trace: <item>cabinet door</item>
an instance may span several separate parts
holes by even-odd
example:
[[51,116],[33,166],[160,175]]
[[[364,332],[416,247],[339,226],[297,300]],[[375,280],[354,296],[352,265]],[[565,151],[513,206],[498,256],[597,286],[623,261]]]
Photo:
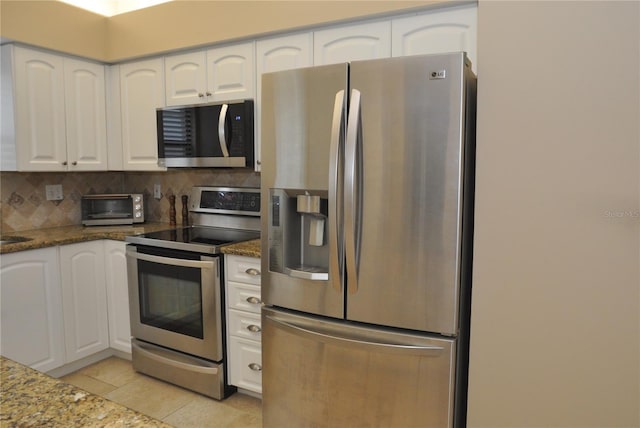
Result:
[[314,32],[314,65],[320,65],[370,59],[386,58],[391,56],[391,25],[389,21],[385,21],[331,28]]
[[[261,90],[262,74],[265,73],[305,67],[313,65],[313,37],[312,33],[302,33],[281,37],[259,40],[256,42],[256,64],[257,88],[256,97],[257,101],[256,106],[256,130],[261,130]],[[260,172],[260,152],[261,148],[260,141],[260,132],[256,132],[255,137],[255,170]]]
[[45,372],[61,366],[65,363],[64,333],[59,268],[56,248],[48,248],[5,254],[0,257],[0,291],[1,295],[0,324],[0,354],[37,370]]
[[157,143],[157,128],[156,109],[164,106],[164,68],[162,57],[148,60],[120,65],[120,85],[121,117],[123,156],[123,170],[165,170],[158,166]]
[[477,30],[477,6],[472,4],[464,6],[431,11],[431,12],[413,16],[394,19],[392,23],[392,53],[393,57],[425,54],[442,53],[460,51],[466,51],[468,56],[472,63],[472,70],[477,70],[476,42]]
[[92,170],[107,170],[106,108],[105,70],[103,65],[67,58],[64,61],[67,143],[67,156],[69,170],[83,171]]
[[14,52],[15,111],[18,170],[27,171],[67,171],[64,86],[64,73],[63,58],[60,56],[16,46]]
[[207,77],[206,68],[206,53],[203,51],[167,56],[165,57],[166,101],[167,106],[174,106],[194,104],[207,101],[209,95],[206,90],[207,85],[206,82]]
[[255,53],[254,42],[237,44],[212,49],[207,51],[207,89],[211,96],[210,101],[222,101],[240,99],[253,99],[255,96],[255,72],[254,59]]
[[109,344],[109,337],[105,279],[104,251],[101,240],[74,244],[59,247],[62,288],[62,306],[64,310],[65,341],[66,347],[66,362],[69,363],[108,348]]
[[131,353],[131,340],[128,291],[126,256],[125,250],[127,245],[121,241],[104,240],[104,246],[106,277],[107,304],[109,323],[109,339],[111,348],[113,348],[124,352]]

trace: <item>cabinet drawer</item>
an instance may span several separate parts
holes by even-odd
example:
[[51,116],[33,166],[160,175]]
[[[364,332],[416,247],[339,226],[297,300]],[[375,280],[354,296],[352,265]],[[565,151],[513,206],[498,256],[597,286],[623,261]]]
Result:
[[261,278],[260,273],[261,267],[259,258],[246,257],[242,256],[227,256],[226,259],[227,263],[226,270],[227,280],[253,284],[260,285]]
[[230,345],[231,357],[229,362],[230,374],[230,384],[258,393],[262,394],[262,370],[261,349],[260,344],[261,343],[236,337],[230,337]]
[[261,341],[261,318],[259,314],[256,314],[238,311],[231,309],[228,314],[229,324],[228,328],[229,330],[229,335],[241,337],[257,341]]
[[229,308],[241,310],[259,314],[261,310],[261,290],[259,286],[234,282],[228,282],[227,298],[228,306]]

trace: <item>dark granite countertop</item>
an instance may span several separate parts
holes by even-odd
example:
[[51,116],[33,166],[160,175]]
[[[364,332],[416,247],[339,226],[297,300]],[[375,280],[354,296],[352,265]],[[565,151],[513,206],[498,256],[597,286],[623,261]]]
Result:
[[167,424],[108,400],[56,379],[8,359],[0,356],[0,426],[5,427],[153,427],[172,427]]
[[[0,254],[2,254],[81,242],[101,239],[124,240],[126,236],[175,228],[168,223],[157,223],[149,222],[138,225],[110,226],[99,226],[87,227],[79,225],[47,228],[13,232],[1,235],[3,240],[11,237],[26,238],[26,241],[4,244],[0,244]],[[259,239],[230,245],[222,248],[222,253],[254,257],[260,257],[261,251]]]

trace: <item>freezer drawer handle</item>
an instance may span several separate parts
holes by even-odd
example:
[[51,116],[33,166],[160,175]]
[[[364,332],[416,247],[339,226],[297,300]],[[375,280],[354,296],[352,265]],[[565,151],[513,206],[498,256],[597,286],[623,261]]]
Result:
[[376,342],[369,340],[361,340],[326,334],[319,331],[314,331],[267,315],[266,319],[277,324],[282,329],[291,333],[300,335],[311,338],[313,340],[320,340],[326,343],[332,343],[344,346],[345,343],[360,348],[368,349],[375,348],[377,352],[386,352],[407,354],[408,353],[416,353],[422,355],[428,354],[430,356],[435,356],[440,355],[444,348],[440,346],[420,345],[407,345],[394,343]]
[[246,297],[246,302],[250,303],[251,304],[261,304],[262,302],[260,299],[254,296],[252,296],[247,298]]
[[251,370],[256,371],[262,371],[262,368],[260,364],[255,363],[251,363],[247,365]]
[[245,273],[252,276],[260,276],[261,273],[260,270],[253,268],[249,268],[245,270]]
[[246,327],[250,332],[257,333],[261,331],[261,327],[256,325],[253,325],[253,324]]

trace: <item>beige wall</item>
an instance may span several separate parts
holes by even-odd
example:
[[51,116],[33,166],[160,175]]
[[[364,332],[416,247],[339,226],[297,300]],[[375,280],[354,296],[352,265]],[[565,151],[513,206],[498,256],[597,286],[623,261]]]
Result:
[[476,428],[525,427],[640,427],[640,296],[640,130],[640,32],[640,2],[497,2],[479,1],[479,79],[476,229],[468,426]]
[[162,4],[149,8],[107,18],[58,2],[46,1],[2,0],[0,4],[0,35],[4,38],[107,62],[113,62],[185,48],[253,37],[281,31],[392,13],[406,12],[450,2],[441,0],[387,1],[253,1],[183,0]]
[[55,1],[44,1],[34,0],[24,1],[0,0],[0,35],[4,38],[93,59],[104,60],[107,56],[107,18]]

